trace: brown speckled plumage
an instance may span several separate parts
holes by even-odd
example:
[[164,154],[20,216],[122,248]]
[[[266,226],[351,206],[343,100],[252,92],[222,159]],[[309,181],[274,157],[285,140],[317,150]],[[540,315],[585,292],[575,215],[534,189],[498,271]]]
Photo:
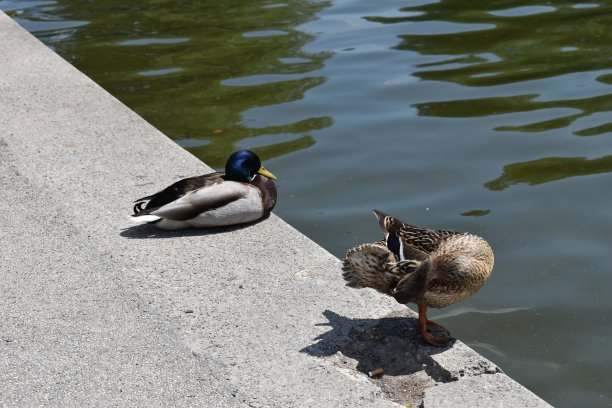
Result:
[[473,234],[442,230],[432,230],[412,226],[376,210],[374,212],[385,235],[385,240],[370,244],[364,244],[349,250],[343,263],[343,276],[348,286],[356,288],[368,287],[393,297],[400,303],[414,303],[424,310],[428,307],[441,308],[472,296],[481,288],[490,275],[493,267],[494,259],[492,250],[485,240]]

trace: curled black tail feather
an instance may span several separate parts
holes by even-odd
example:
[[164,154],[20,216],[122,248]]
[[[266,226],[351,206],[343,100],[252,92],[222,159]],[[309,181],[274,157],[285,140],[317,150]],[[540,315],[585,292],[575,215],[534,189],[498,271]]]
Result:
[[146,202],[142,201],[140,201],[135,204],[133,208],[134,214],[135,215],[140,215],[138,214],[145,210],[145,206]]

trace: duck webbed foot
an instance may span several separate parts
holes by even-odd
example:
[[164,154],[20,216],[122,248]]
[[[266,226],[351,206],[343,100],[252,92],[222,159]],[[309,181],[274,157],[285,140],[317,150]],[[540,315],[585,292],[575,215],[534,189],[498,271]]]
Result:
[[441,331],[446,337],[450,337],[450,332],[444,327],[438,323],[430,320],[426,320],[426,324],[427,330],[428,332],[435,331]]
[[429,332],[425,331],[421,331],[421,336],[424,342],[428,344],[429,345],[437,347],[447,347],[449,343],[452,339],[448,336],[435,336]]
[[[427,319],[426,312],[428,306],[419,304],[418,306],[419,310],[419,331],[423,340],[429,345],[437,347],[446,347],[452,339],[448,330],[441,325],[433,321]],[[431,332],[442,332],[442,335],[435,335]]]

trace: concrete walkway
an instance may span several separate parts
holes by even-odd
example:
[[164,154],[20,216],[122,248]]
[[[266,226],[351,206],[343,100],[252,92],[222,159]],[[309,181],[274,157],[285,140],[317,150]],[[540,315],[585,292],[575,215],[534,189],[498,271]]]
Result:
[[[168,182],[210,170],[46,47],[0,12],[0,260],[2,267],[0,306],[0,406],[135,406],[388,407],[408,404],[429,407],[544,407],[549,405],[509,378],[493,364],[458,341],[450,350],[424,347],[416,334],[413,312],[370,290],[359,291],[345,288],[339,271],[340,261],[275,216],[253,226],[213,232],[191,231],[176,233],[160,232],[149,226],[135,226],[128,220],[132,200],[166,186]],[[365,372],[383,366],[386,374],[381,379],[369,379]]]

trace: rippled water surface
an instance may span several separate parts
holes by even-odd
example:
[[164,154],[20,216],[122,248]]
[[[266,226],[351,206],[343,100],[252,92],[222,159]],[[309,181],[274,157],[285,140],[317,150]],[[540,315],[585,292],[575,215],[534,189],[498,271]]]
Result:
[[477,232],[489,239],[497,255],[493,278],[474,298],[438,312],[437,317],[457,336],[501,366],[504,371],[557,407],[612,407],[612,279],[609,259],[612,235],[612,7],[606,2],[447,1],[203,1],[3,1],[0,6],[23,26],[186,149],[212,166],[221,167],[230,151],[249,147],[261,155],[269,169],[279,176],[280,197],[276,213],[339,257],[349,246],[378,239],[379,231],[370,210],[377,207],[416,224]]

